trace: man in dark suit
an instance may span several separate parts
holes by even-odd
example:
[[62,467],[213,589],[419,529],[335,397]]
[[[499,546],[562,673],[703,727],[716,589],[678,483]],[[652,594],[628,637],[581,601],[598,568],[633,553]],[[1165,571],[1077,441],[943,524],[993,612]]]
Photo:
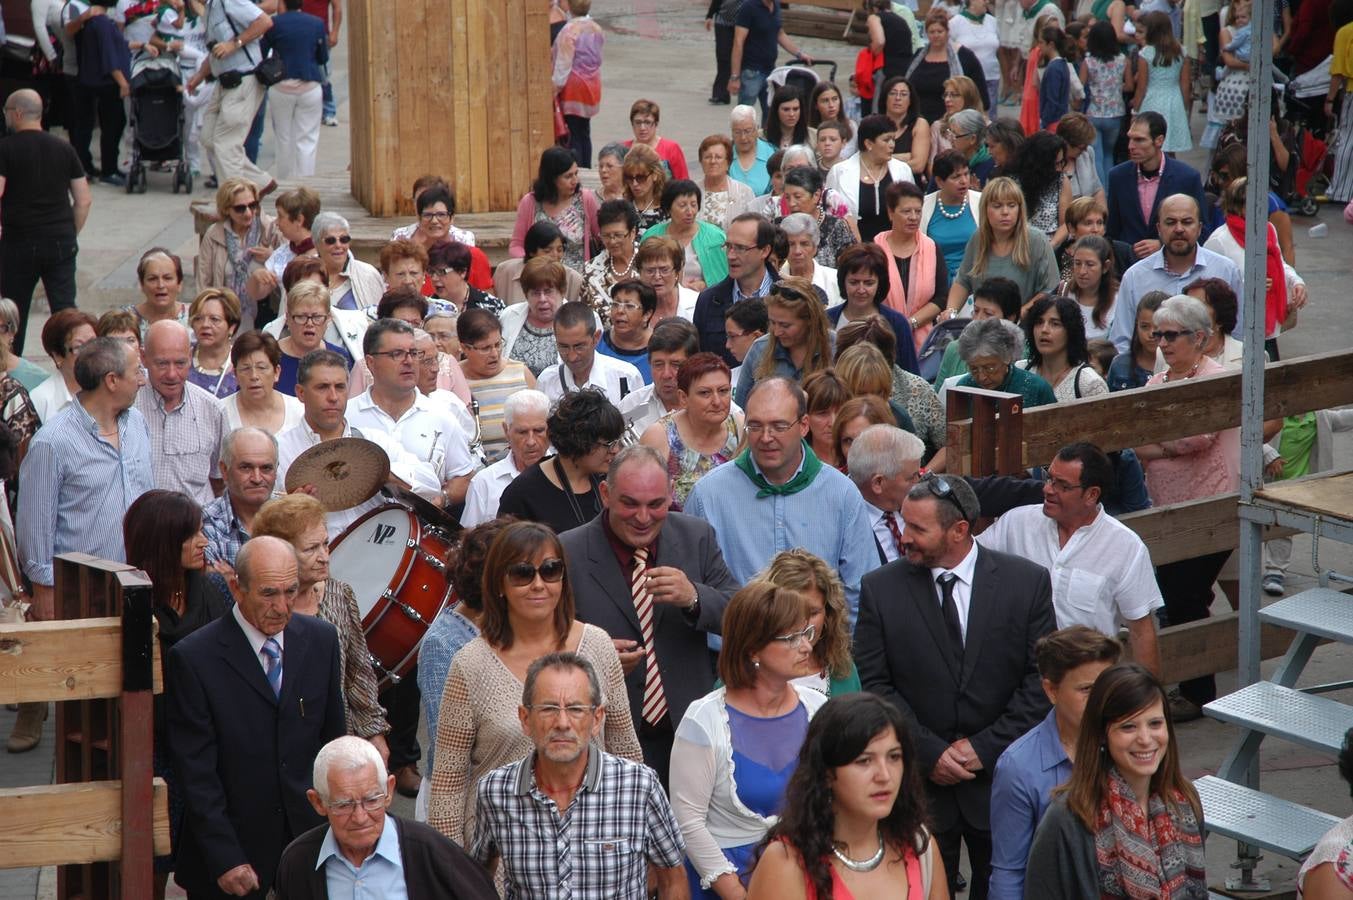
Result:
[[992,769],[1004,748],[1040,721],[1050,706],[1041,689],[1034,651],[1036,641],[1056,628],[1048,570],[1020,558],[977,547],[969,529],[980,511],[975,493],[962,478],[930,475],[910,489],[901,509],[905,527],[902,545],[906,557],[867,574],[863,580],[854,654],[863,686],[893,702],[908,719],[927,781],[933,824],[950,883],[956,882],[961,843],[966,843],[972,867],[971,899],[982,900],[987,897],[991,850],[989,807]]
[[692,319],[700,338],[700,350],[719,354],[730,367],[740,364],[728,350],[725,320],[729,310],[738,303],[752,298],[763,298],[780,276],[771,264],[770,259],[776,228],[768,219],[754,213],[744,213],[732,219],[727,230],[725,249],[730,276],[699,293]]
[[674,731],[690,703],[712,690],[716,674],[706,635],[719,633],[723,609],[739,585],[726,567],[713,528],[704,520],[669,511],[672,490],[665,461],[655,449],[640,445],[624,449],[614,460],[600,489],[605,512],[591,521],[560,536],[569,569],[578,619],[604,629],[614,640],[625,671],[630,708],[635,718],[645,762],[656,771],[665,788]]
[[166,680],[169,749],[185,802],[185,819],[177,849],[176,880],[192,898],[264,897],[271,888],[281,853],[293,839],[324,821],[307,801],[312,762],[325,743],[346,733],[336,630],[317,618],[290,615],[298,591],[297,562],[293,547],[277,538],[263,537],[247,541],[239,552],[229,586],[236,603],[231,613],[194,632],[170,650]]
[[[1185,194],[1195,198],[1200,210],[1206,208],[1201,177],[1197,170],[1177,158],[1167,158],[1163,150],[1167,127],[1165,117],[1151,110],[1135,115],[1127,132],[1129,160],[1111,168],[1105,188],[1109,214],[1106,229],[1108,238],[1130,244],[1138,261],[1162,249],[1158,226],[1159,208],[1164,199],[1175,194]],[[1149,215],[1143,213],[1144,200],[1148,203]]]

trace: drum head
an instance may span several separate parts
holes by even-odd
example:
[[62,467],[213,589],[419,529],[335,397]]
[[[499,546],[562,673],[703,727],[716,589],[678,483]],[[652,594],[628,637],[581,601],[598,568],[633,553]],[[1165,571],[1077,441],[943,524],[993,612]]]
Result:
[[378,444],[360,438],[348,437],[321,442],[303,452],[288,468],[285,487],[289,493],[306,484],[314,485],[317,498],[328,512],[350,509],[373,497],[390,478],[390,465],[388,456]]
[[385,591],[397,585],[411,551],[408,546],[416,522],[408,510],[400,506],[390,505],[366,514],[335,540],[330,552],[330,577],[346,583],[352,588],[364,621]]

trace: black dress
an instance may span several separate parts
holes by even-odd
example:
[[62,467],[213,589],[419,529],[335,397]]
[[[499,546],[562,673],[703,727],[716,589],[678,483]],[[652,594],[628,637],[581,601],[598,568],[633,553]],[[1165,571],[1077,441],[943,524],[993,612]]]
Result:
[[558,534],[589,522],[602,510],[598,487],[603,478],[600,474],[591,476],[592,490],[581,495],[563,491],[548,480],[543,470],[543,466],[555,466],[557,457],[551,456],[528,468],[510,483],[501,495],[498,515],[514,515],[523,519],[547,525]]
[[879,15],[884,33],[884,53],[883,76],[885,80],[897,76],[905,76],[913,56],[911,28],[902,17],[891,11],[883,11]]
[[885,169],[885,173],[881,181],[876,184],[867,184],[861,179],[857,201],[859,231],[862,243],[871,243],[877,234],[890,228],[891,222],[885,198],[887,188],[892,183],[891,172]]
[[[932,124],[945,116],[943,97],[943,83],[951,77],[951,71],[947,60],[938,63],[928,61],[923,57],[913,61],[913,69],[909,77],[913,92],[913,102],[917,107],[919,115]],[[986,79],[980,63],[972,52],[966,47],[958,47],[957,55],[961,73],[974,81],[985,109],[990,109],[991,105],[987,93]]]

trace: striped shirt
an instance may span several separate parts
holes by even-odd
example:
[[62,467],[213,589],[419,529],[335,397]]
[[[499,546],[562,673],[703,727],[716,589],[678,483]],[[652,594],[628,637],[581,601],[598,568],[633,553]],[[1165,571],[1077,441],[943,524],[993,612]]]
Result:
[[125,561],[122,520],[131,502],[153,487],[150,434],[141,413],[130,408],[118,416],[119,445],[115,446],[99,436],[99,426],[77,399],[58,412],[34,436],[19,472],[18,539],[22,571],[36,584],[53,585],[53,556],[66,552],[81,552],[112,561]]
[[134,405],[144,418],[151,438],[151,465],[156,488],[181,492],[192,498],[201,506],[217,499],[209,480],[222,478],[219,467],[219,449],[226,430],[225,416],[216,398],[198,386],[184,381],[182,401],[172,410],[166,410],[164,398],[149,384],[140,387]]
[[504,404],[509,396],[528,387],[526,366],[518,362],[504,359],[503,368],[497,376],[483,379],[468,379],[473,398],[479,403],[481,438],[486,459],[491,463],[501,459],[509,450],[504,428]]

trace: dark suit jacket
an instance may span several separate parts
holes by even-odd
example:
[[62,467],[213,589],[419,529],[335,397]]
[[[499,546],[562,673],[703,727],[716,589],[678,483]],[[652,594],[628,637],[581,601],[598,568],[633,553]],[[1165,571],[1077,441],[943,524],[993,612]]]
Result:
[[[673,728],[680,722],[690,702],[712,691],[716,676],[705,634],[721,632],[721,618],[728,601],[740,586],[725,565],[713,528],[704,520],[671,511],[662,528],[654,565],[680,568],[695,585],[699,598],[699,611],[694,621],[683,611],[668,604],[655,604],[653,624],[658,663]],[[559,535],[570,571],[581,573],[572,579],[577,619],[605,630],[613,638],[643,643],[629,581],[629,573],[622,571],[599,518]],[[643,658],[626,679],[631,711],[638,723],[642,709],[647,660]]]
[[325,743],[346,733],[336,630],[332,625],[310,616],[293,616],[284,631],[282,693],[275,698],[257,657],[233,614],[228,614],[184,638],[169,652],[167,674],[169,748],[185,803],[185,818],[177,850],[176,880],[195,896],[223,897],[216,884],[218,877],[238,865],[251,864],[262,886],[253,896],[263,897],[270,888],[281,853],[294,838],[323,821],[306,798],[315,757]]
[[[398,836],[406,889],[410,900],[497,900],[498,896],[492,877],[460,847],[428,825],[395,817],[387,811],[386,815],[394,822]],[[320,848],[328,831],[327,823],[304,833],[288,846],[280,861],[276,882],[276,900],[328,900],[326,869],[317,867]]]
[[[1130,160],[1113,167],[1108,173],[1108,183],[1105,188],[1109,212],[1106,227],[1107,237],[1132,245],[1144,239],[1159,239],[1158,216],[1160,203],[1170,195],[1183,193],[1197,199],[1199,210],[1206,210],[1201,177],[1197,171],[1187,164],[1177,159],[1167,159],[1149,219],[1143,219],[1137,185],[1137,166]],[[1206,238],[1209,231],[1205,221],[1200,241]]]
[[[737,361],[727,349],[725,318],[733,303],[733,280],[731,276],[699,293],[692,319],[699,336],[701,351],[714,353],[721,356],[730,367],[739,365]],[[767,266],[772,282],[780,280],[780,275],[774,268]]]
[[[901,559],[867,574],[862,581],[859,614],[855,635],[854,656],[863,687],[893,702],[907,717],[926,779],[935,831],[948,830],[962,818],[977,828],[988,829],[991,774],[1003,749],[1043,719],[1049,708],[1035,664],[1035,641],[1056,628],[1049,575],[1043,567],[1016,556],[978,548],[962,668],[955,672],[945,648],[947,638],[942,616],[940,596],[928,570]],[[966,736],[984,766],[975,780],[942,787],[927,778],[939,757],[952,742]]]

